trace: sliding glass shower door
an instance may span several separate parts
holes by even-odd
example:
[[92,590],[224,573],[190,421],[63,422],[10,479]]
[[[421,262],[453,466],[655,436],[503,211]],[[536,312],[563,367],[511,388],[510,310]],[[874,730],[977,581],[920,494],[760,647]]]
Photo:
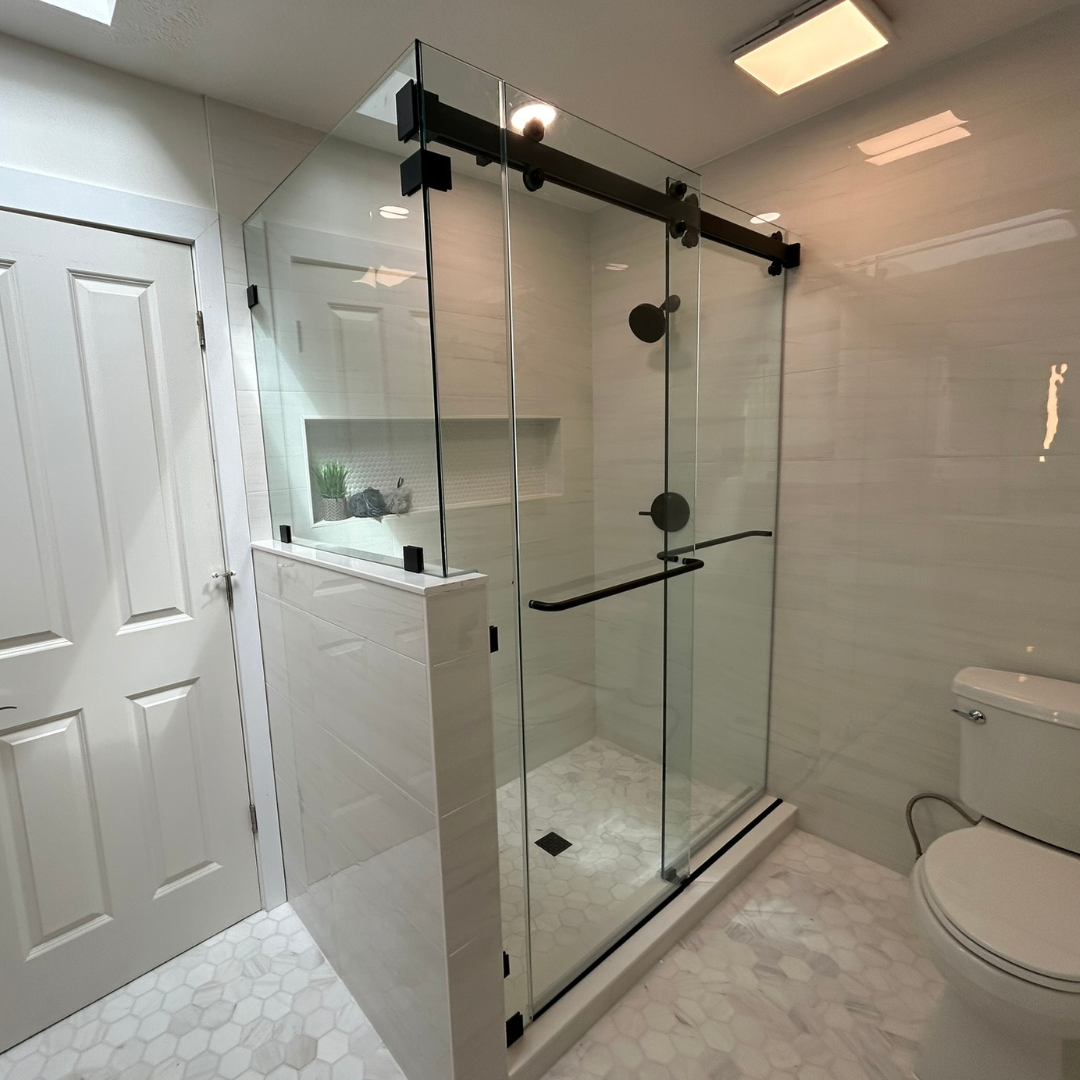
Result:
[[[506,826],[521,830],[510,855],[524,875],[511,916],[526,932],[515,936],[527,967],[531,1010],[543,1007],[686,874],[689,844],[689,784],[693,649],[694,505],[698,249],[641,213],[547,184],[534,190],[514,172],[507,177],[512,330],[513,411],[518,452],[517,550],[522,736],[521,815]],[[543,145],[660,192],[694,197],[696,176],[563,112],[542,129]],[[530,438],[540,422],[554,427],[547,474],[556,478],[541,495],[527,494]],[[536,100],[507,86],[504,109],[512,131]],[[687,547],[687,556],[665,556],[675,547]]]

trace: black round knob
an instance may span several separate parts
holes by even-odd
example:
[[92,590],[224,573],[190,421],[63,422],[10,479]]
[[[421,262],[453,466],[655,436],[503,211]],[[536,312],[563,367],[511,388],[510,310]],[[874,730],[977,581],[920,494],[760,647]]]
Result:
[[546,131],[544,123],[539,118],[534,116],[527,121],[522,129],[522,134],[533,141],[538,143],[542,141]]
[[540,189],[544,184],[546,180],[546,174],[542,168],[537,167],[533,167],[526,170],[523,174],[523,184],[528,191],[534,192]]

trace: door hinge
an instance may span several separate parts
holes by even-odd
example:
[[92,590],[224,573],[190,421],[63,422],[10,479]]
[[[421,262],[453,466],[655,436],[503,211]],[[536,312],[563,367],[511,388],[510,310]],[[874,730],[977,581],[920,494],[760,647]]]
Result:
[[252,834],[258,834],[258,828],[257,813],[255,805],[253,803],[249,805],[249,814]]
[[200,347],[204,349],[206,344],[204,320],[203,314],[200,309],[197,313],[197,322],[199,341]]

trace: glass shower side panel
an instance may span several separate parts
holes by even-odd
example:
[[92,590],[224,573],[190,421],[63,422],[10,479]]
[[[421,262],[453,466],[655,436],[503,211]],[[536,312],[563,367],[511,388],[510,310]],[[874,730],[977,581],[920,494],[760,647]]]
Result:
[[[450,191],[427,191],[439,423],[444,479],[447,560],[452,568],[480,571],[488,576],[488,617],[498,636],[498,649],[490,656],[495,754],[493,788],[497,805],[502,903],[504,912],[503,947],[509,959],[509,973],[504,982],[506,1017],[528,1013],[528,946],[523,848],[520,697],[516,571],[514,431],[511,421],[503,165],[498,159],[480,165],[474,156],[432,140],[430,149],[449,158],[453,182]],[[424,92],[437,95],[441,103],[501,130],[501,80],[426,45],[419,46]],[[530,482],[543,459],[539,457],[548,430],[526,432],[525,469]],[[477,798],[490,796],[490,790],[475,792]]]
[[[686,621],[692,608],[668,603],[663,581],[568,607],[563,601],[662,572],[665,544],[691,535],[692,482],[679,529],[666,533],[648,513],[655,499],[663,503],[667,473],[667,317],[667,236],[664,223],[533,177],[507,172],[515,425],[517,461],[527,889],[521,913],[528,919],[532,1010],[541,1008],[675,886],[664,877],[665,646],[669,611]],[[543,132],[543,144],[662,192],[677,166],[556,109]],[[505,105],[508,131],[517,131],[547,103],[507,86]],[[645,341],[631,331],[629,312],[643,303],[651,306],[661,332]],[[693,626],[682,624],[670,638],[690,642]],[[696,283],[678,286],[696,299]]]
[[[774,532],[776,513],[784,275],[771,276],[765,261],[706,240],[701,245],[701,287],[697,499],[697,544],[747,531]],[[775,543],[771,536],[753,536],[697,550],[706,565],[696,576],[694,623],[695,664],[691,809],[693,844],[699,845],[765,790],[766,774]],[[751,221],[749,214],[705,196],[703,209],[768,234],[777,226]]]
[[401,194],[399,163],[414,150],[396,141],[395,92],[416,74],[416,53],[411,49],[244,224],[249,279],[258,289],[252,315],[272,523],[276,540],[280,525],[291,526],[292,542],[401,566],[403,545],[423,547],[428,573],[444,573],[424,211],[421,201],[407,204]]

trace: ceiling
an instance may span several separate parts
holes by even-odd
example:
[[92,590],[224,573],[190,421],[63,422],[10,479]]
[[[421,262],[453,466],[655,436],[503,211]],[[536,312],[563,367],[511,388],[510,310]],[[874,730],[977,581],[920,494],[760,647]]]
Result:
[[798,0],[553,0],[526,4],[516,0],[118,0],[113,27],[105,27],[36,0],[4,0],[0,13],[0,31],[138,75],[329,130],[416,36],[555,104],[683,164],[695,166],[1055,10],[1075,4],[1078,0],[878,0],[895,26],[896,39],[886,50],[778,99],[735,67],[726,56],[730,49],[765,24],[795,7]]

